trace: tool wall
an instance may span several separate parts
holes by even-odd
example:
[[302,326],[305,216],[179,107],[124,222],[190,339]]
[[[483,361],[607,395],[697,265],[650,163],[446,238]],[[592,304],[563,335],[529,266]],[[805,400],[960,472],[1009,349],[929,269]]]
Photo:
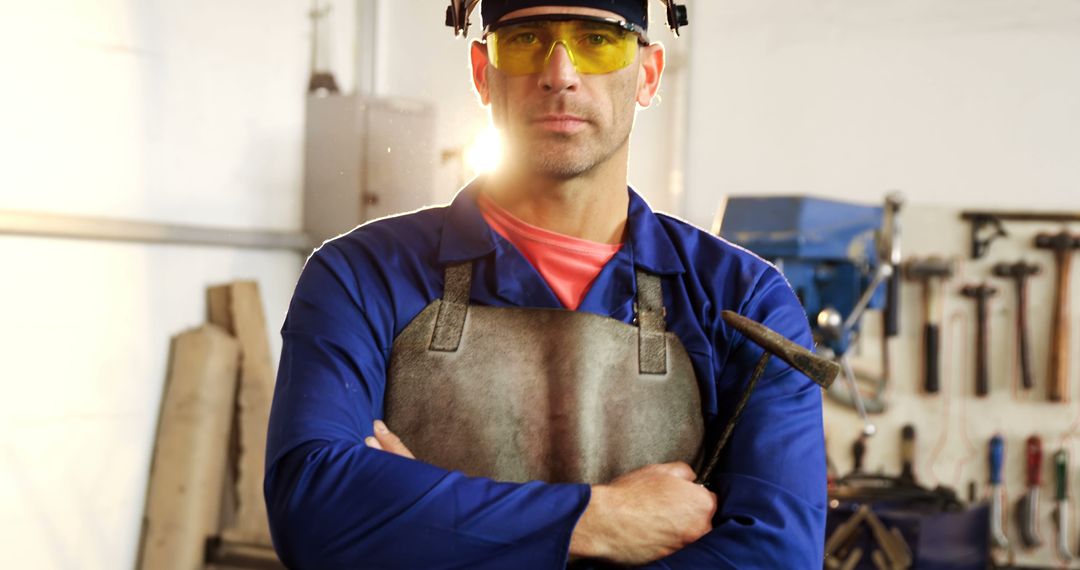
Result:
[[[1002,527],[1010,548],[995,548],[998,565],[1034,568],[1080,568],[1080,529],[1075,502],[1080,498],[1080,318],[1057,299],[1059,259],[1079,254],[1080,239],[1057,255],[1044,238],[1037,248],[1038,235],[1052,236],[1066,229],[1080,238],[1080,223],[1022,220],[1002,222],[1008,235],[995,239],[981,258],[972,260],[972,226],[958,210],[908,204],[901,213],[904,261],[936,256],[952,266],[951,278],[932,280],[928,288],[938,300],[930,306],[930,317],[939,324],[938,392],[927,391],[924,288],[918,281],[904,280],[900,290],[901,324],[898,336],[889,340],[889,380],[882,397],[884,412],[870,416],[877,433],[864,439],[863,472],[901,473],[901,434],[905,425],[916,428],[913,475],[924,487],[949,486],[966,502],[973,490],[977,503],[991,497],[991,440],[1000,436]],[[852,446],[865,427],[852,408],[827,399],[825,417],[828,451],[836,473],[850,473],[854,465]],[[865,317],[861,333],[849,355],[857,376],[880,375],[882,364],[880,312],[871,311]],[[1011,268],[1028,275],[1027,310],[1029,381],[1025,383],[1019,345],[1017,280],[1001,276],[1022,259],[1029,265]],[[1066,544],[1059,544],[1055,461],[1063,458],[1059,451],[1067,453],[1064,518]],[[1071,270],[1062,298],[1080,307],[1080,275]],[[984,340],[980,341],[979,298],[985,307]],[[979,343],[984,341],[985,365],[980,363]],[[1030,462],[1036,450],[1042,452],[1040,462]],[[1052,331],[1059,315],[1062,319],[1060,332]],[[1062,556],[1067,552],[1074,558],[1067,564]]]

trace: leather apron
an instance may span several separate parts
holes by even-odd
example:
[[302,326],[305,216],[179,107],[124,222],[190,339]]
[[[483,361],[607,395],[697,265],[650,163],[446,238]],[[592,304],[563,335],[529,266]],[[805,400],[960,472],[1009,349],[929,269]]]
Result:
[[704,430],[699,390],[689,356],[676,335],[666,331],[661,278],[638,270],[634,325],[594,314],[560,309],[508,308],[469,305],[473,263],[467,262],[446,268],[444,297],[431,302],[395,339],[391,354],[385,405],[385,421],[420,460],[468,475],[512,482],[540,481],[603,484],[625,473],[650,464],[682,460],[697,469],[701,460]]

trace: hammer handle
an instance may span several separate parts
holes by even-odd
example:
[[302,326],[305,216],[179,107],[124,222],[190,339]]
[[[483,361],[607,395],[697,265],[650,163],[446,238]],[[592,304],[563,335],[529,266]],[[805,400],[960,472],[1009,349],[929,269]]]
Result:
[[989,395],[988,343],[989,345],[987,302],[985,297],[978,297],[977,304],[976,359],[976,395],[981,397]]
[[924,339],[925,367],[924,371],[925,385],[926,392],[932,394],[938,393],[940,389],[940,364],[939,357],[940,335],[940,329],[938,324],[931,322],[926,322],[924,330]]
[[1068,381],[1069,321],[1069,293],[1072,252],[1068,250],[1057,250],[1055,253],[1058,272],[1057,277],[1057,287],[1050,353],[1049,388],[1048,396],[1051,401],[1058,402],[1063,400],[1067,390]]
[[1031,389],[1034,385],[1031,362],[1029,343],[1027,278],[1022,278],[1017,283],[1018,302],[1017,307],[1017,332],[1022,384],[1024,389]]

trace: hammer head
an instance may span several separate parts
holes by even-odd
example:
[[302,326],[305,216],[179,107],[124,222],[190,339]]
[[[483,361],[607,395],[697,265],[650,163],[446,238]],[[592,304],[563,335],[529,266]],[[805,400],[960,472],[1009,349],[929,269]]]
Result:
[[1056,234],[1038,234],[1035,239],[1035,246],[1038,248],[1055,250],[1056,251],[1064,251],[1076,249],[1080,249],[1080,235],[1072,235],[1067,230],[1063,230]]
[[807,376],[813,381],[824,388],[828,388],[840,372],[840,365],[831,360],[821,357],[763,325],[733,311],[726,310],[721,313],[725,322],[770,353],[778,357]]
[[954,269],[953,261],[936,256],[932,256],[924,259],[916,258],[912,258],[906,261],[903,266],[903,271],[906,278],[911,280],[920,281],[925,281],[935,278],[946,279],[952,276]]
[[1034,263],[1029,263],[1023,260],[1020,260],[1014,263],[999,263],[993,266],[992,272],[994,276],[1005,278],[1011,278],[1019,280],[1041,273],[1041,266]]
[[965,296],[977,299],[984,299],[994,295],[998,292],[996,288],[987,283],[981,283],[977,284],[972,284],[964,286],[961,290],[960,293]]

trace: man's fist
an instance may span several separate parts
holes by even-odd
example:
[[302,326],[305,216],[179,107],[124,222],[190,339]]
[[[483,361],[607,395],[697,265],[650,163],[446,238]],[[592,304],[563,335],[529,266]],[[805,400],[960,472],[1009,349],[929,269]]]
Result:
[[608,485],[593,485],[591,499],[572,536],[570,553],[573,558],[598,558],[621,564],[644,564],[671,554],[700,538],[711,530],[711,521],[717,507],[716,496],[702,486],[694,483],[695,473],[687,463],[677,462],[647,466],[619,477]]

